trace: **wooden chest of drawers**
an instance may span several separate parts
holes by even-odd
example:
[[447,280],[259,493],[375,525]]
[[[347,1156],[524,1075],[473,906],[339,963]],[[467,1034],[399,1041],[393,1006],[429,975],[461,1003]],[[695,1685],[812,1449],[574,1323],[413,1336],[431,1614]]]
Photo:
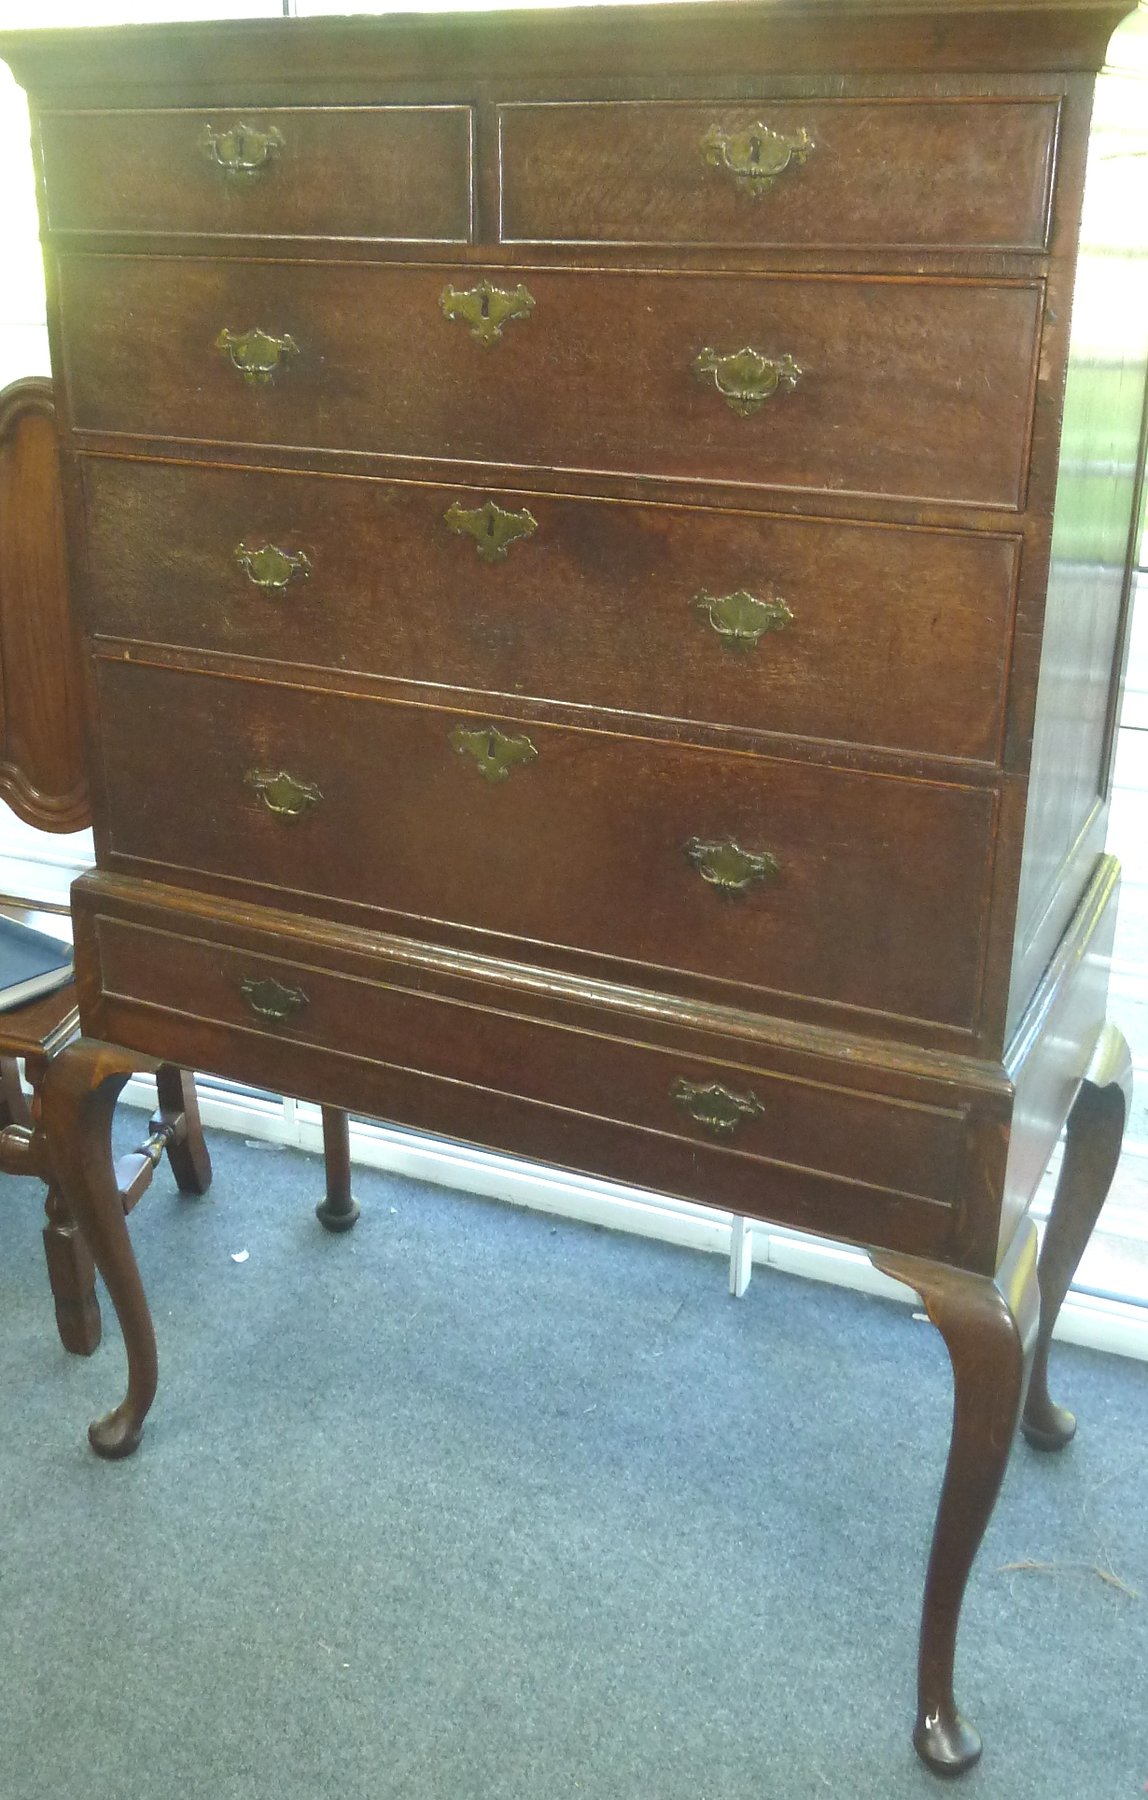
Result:
[[[980,1747],[951,1700],[952,1644],[965,1577],[996,1493],[1025,1378],[1037,1312],[1030,1199],[1102,1027],[1116,869],[1101,855],[1143,378],[1143,335],[1121,315],[1124,362],[1098,379],[1085,336],[1068,347],[1093,84],[1120,3],[711,4],[29,35],[0,40],[33,101],[77,606],[88,638],[98,868],[74,892],[85,1033],[45,1098],[79,1129],[73,1197],[125,1322],[132,1385],[92,1440],[105,1455],[133,1449],[155,1385],[151,1325],[100,1158],[109,1104],[129,1060],[150,1055],[860,1244],[925,1296],[953,1355],[960,1404],[926,1596],[918,1749],[935,1768],[964,1768]],[[1113,319],[1133,260],[1128,245],[1103,276]],[[1043,1350],[1060,1297],[1047,1280]]]

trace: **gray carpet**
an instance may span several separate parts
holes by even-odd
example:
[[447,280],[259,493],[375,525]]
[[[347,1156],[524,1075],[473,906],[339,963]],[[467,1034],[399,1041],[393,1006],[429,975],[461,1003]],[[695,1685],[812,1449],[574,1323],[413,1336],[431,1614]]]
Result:
[[161,1392],[140,1454],[124,1465],[101,1465],[84,1446],[84,1423],[121,1395],[122,1359],[114,1324],[95,1359],[68,1359],[56,1343],[41,1261],[36,1185],[1,1181],[0,1352],[2,1356],[0,1800],[763,1800],[894,1799],[959,1791],[971,1800],[1075,1800],[1142,1795],[1148,1782],[1148,1373],[1143,1365],[1061,1347],[1055,1389],[1083,1420],[1078,1441],[1059,1458],[1018,1449],[965,1606],[958,1691],[987,1739],[984,1762],[954,1791],[922,1771],[909,1748],[919,1587],[946,1442],[951,1390],[943,1346],[906,1308],[759,1271],[742,1303],[729,1300],[721,1260],[360,1172],[364,1218],[350,1238],[328,1238],[310,1215],[322,1181],[318,1162],[216,1134],[212,1197],[180,1202],[164,1170],[132,1223],[160,1334]]

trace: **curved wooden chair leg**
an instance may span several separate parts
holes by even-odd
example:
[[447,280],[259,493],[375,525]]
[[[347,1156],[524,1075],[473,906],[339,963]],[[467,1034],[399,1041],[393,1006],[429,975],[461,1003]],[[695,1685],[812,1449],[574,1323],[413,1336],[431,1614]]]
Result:
[[1108,1193],[1118,1163],[1131,1097],[1131,1057],[1126,1041],[1114,1026],[1105,1027],[1068,1119],[1064,1155],[1038,1265],[1041,1300],[1040,1320],[1030,1382],[1021,1423],[1022,1431],[1029,1444],[1040,1450],[1061,1450],[1076,1432],[1075,1416],[1050,1398],[1047,1378],[1049,1350],[1056,1320]]
[[116,1180],[111,1141],[112,1118],[118,1094],[138,1064],[123,1051],[95,1040],[79,1038],[60,1052],[47,1067],[41,1087],[42,1116],[54,1173],[66,1206],[86,1240],[106,1286],[122,1330],[128,1365],[127,1393],[118,1407],[89,1427],[89,1440],[97,1454],[111,1459],[128,1455],[137,1447],[156,1388],[157,1370],[154,1330],[127,1229],[123,1196]]
[[95,1268],[91,1253],[71,1214],[54,1177],[41,1116],[41,1087],[49,1057],[32,1049],[25,1054],[25,1070],[32,1094],[24,1095],[15,1058],[3,1058],[3,1096],[0,1100],[0,1164],[7,1172],[38,1177],[46,1183],[44,1247],[59,1336],[65,1349],[74,1354],[91,1355],[101,1340],[101,1318],[95,1290]]
[[325,1198],[316,1207],[316,1216],[329,1232],[345,1232],[355,1224],[360,1215],[360,1208],[351,1191],[348,1115],[341,1109],[323,1105],[322,1116],[326,1186]]
[[969,1574],[1000,1489],[1015,1432],[1039,1312],[1035,1227],[1026,1219],[995,1279],[885,1251],[869,1253],[877,1267],[916,1290],[946,1343],[954,1372],[954,1408],[951,1444],[940,1497],[926,1581],[920,1636],[918,1710],[913,1742],[921,1759],[936,1773],[955,1776],[971,1766],[981,1754],[981,1736],[957,1709],[953,1691],[953,1670],[959,1617]]
[[156,1071],[158,1110],[152,1122],[153,1129],[174,1121],[180,1121],[165,1145],[171,1169],[181,1194],[204,1195],[211,1186],[212,1168],[201,1125],[194,1074],[165,1062]]
[[52,1181],[48,1186],[45,1204],[46,1223],[43,1230],[43,1241],[59,1336],[64,1348],[72,1354],[91,1355],[100,1345],[102,1333],[101,1314],[95,1288],[95,1263],[87,1243],[70,1212],[56,1183]]

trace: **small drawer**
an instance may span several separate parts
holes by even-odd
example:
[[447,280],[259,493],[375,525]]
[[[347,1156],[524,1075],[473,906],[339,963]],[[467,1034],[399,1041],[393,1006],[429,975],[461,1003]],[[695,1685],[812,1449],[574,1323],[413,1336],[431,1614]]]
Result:
[[1018,549],[1015,537],[771,517],[754,513],[351,479],[90,457],[85,459],[90,621],[99,634],[320,666],[352,668],[427,684],[956,757],[997,760]]
[[642,1022],[580,1007],[577,1024],[522,1013],[520,995],[504,1010],[490,991],[452,978],[438,993],[412,987],[412,970],[244,929],[242,947],[227,941],[229,928],[168,915],[161,928],[96,912],[99,1029],[168,1058],[177,1044],[202,1066],[235,1079],[267,1081],[269,1069],[285,1087],[402,1124],[716,1205],[865,1242],[894,1242],[937,1253],[956,1235],[966,1144],[964,1106],[902,1101],[835,1081],[836,1068],[807,1058],[808,1078],[771,1068],[767,1043],[737,1046],[735,1061],[719,1036],[710,1054],[642,1040]]
[[471,235],[471,110],[466,106],[392,106],[282,108],[213,112],[179,109],[47,113],[42,122],[47,218],[52,231],[467,242]]
[[665,967],[742,986],[970,1030],[976,1019],[995,805],[992,791],[848,771],[283,684],[147,668],[116,660],[99,664],[108,867],[167,880],[181,869],[252,886],[254,898],[319,914],[331,899],[419,923],[438,920],[519,943],[527,961],[547,944],[634,964]]
[[993,98],[720,102],[562,102],[500,106],[501,234],[505,242],[754,247],[758,246],[1042,250],[1046,243],[1058,116],[1057,100]]
[[367,452],[395,457],[616,475],[1019,508],[1022,503],[1041,307],[1041,286],[1030,282],[694,274],[236,262],[68,256],[61,259],[66,364],[73,423],[83,429],[169,438]]

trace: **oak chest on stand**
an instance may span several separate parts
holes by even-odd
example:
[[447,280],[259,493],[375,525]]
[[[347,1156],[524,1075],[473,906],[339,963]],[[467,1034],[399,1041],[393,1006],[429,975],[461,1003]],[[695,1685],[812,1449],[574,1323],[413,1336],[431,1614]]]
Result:
[[[83,1042],[50,1071],[44,1105],[72,1144],[68,1190],[125,1327],[129,1394],[90,1434],[104,1456],[134,1449],[156,1386],[152,1327],[109,1171],[108,1119],[128,1069],[153,1057],[857,1244],[922,1294],[952,1353],[958,1406],[925,1596],[917,1750],[949,1773],[980,1752],[952,1697],[953,1646],[964,1582],[997,1493],[1036,1344],[1025,1431],[1051,1448],[1072,1429],[1043,1386],[1048,1334],[1118,1153],[1127,1086],[1118,1043],[1102,1032],[1117,871],[1102,849],[1144,377],[1143,347],[1125,317],[1132,247],[1078,277],[1086,328],[1069,343],[1094,79],[1122,3],[848,5],[710,4],[24,34],[0,40],[33,105],[76,606],[87,637],[97,868],[74,889]],[[1069,1154],[1038,1283],[1030,1198],[1071,1107]],[[1101,221],[1128,160],[1096,153],[1088,193]],[[1107,317],[1120,321],[1120,356],[1093,367]]]

